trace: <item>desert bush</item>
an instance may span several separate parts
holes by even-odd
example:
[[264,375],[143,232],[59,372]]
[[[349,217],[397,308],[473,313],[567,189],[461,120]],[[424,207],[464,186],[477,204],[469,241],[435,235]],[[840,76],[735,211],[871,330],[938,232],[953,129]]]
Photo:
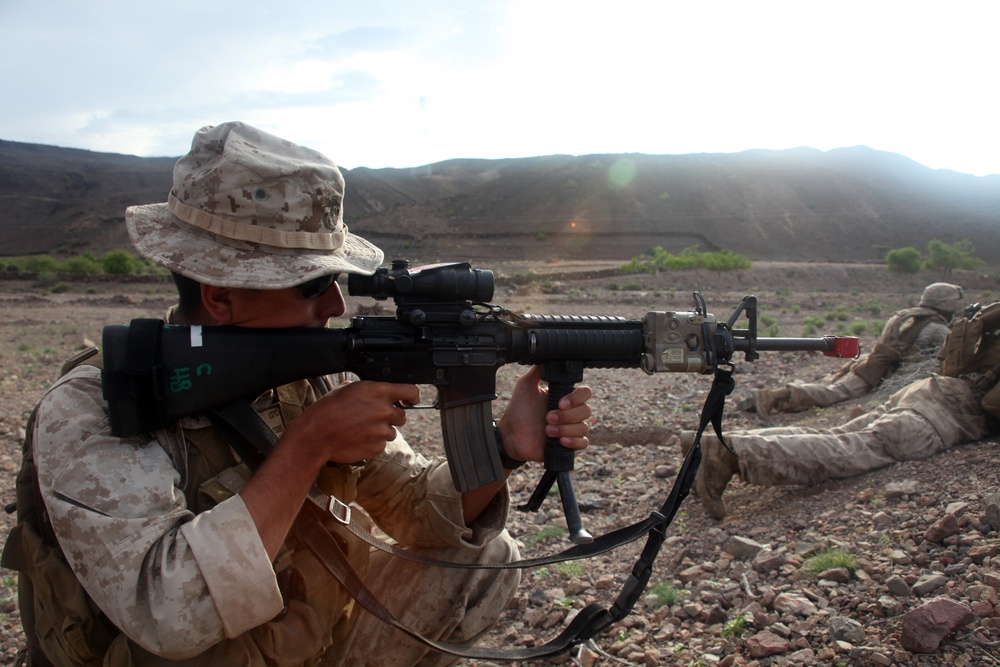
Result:
[[86,274],[90,275],[102,273],[103,267],[101,263],[91,255],[87,254],[77,256],[68,258],[62,264],[61,269],[63,273],[74,274]]
[[137,258],[133,255],[123,250],[112,250],[105,254],[102,261],[103,268],[106,273],[116,275],[135,275],[139,264]]
[[651,589],[651,593],[655,598],[657,606],[671,606],[680,600],[687,592],[676,588],[672,584],[664,582],[656,585]]
[[854,309],[858,312],[867,313],[876,316],[880,315],[882,311],[882,306],[878,303],[874,301],[868,301],[868,302]]
[[814,574],[818,574],[831,569],[841,567],[853,572],[857,570],[859,566],[856,557],[841,549],[831,548],[819,553],[806,561],[803,565],[804,569]]
[[622,265],[621,270],[635,272],[655,273],[659,271],[680,270],[690,270],[731,271],[751,268],[752,262],[747,258],[729,251],[703,252],[699,251],[697,246],[689,246],[676,255],[666,251],[660,246],[656,246],[642,255],[633,258],[627,263]]
[[29,257],[25,262],[24,267],[26,271],[39,274],[46,273],[56,273],[59,268],[59,263],[53,258],[47,255]]
[[920,252],[915,248],[909,246],[907,247],[891,250],[886,254],[886,262],[888,270],[895,273],[914,274],[919,272],[923,264],[923,258]]
[[846,321],[850,318],[845,305],[841,304],[835,307],[832,311],[828,311],[825,315],[825,320],[828,321],[834,320],[839,321]]
[[890,250],[886,256],[886,264],[889,271],[899,273],[915,274],[922,270],[939,270],[945,278],[949,277],[955,269],[979,269],[984,265],[984,261],[974,256],[975,248],[968,239],[951,244],[935,239],[928,242],[926,255],[922,255],[919,251],[911,246]]

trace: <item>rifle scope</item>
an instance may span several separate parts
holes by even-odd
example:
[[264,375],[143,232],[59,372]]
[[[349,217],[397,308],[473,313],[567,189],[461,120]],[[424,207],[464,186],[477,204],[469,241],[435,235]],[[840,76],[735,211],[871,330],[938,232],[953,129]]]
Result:
[[389,298],[407,300],[412,298],[448,302],[463,300],[480,303],[489,302],[494,296],[494,273],[489,270],[473,269],[468,262],[429,265],[410,270],[408,260],[393,260],[390,268],[380,268],[371,276],[352,274],[348,275],[348,293],[353,296],[369,296],[378,300],[385,300]]

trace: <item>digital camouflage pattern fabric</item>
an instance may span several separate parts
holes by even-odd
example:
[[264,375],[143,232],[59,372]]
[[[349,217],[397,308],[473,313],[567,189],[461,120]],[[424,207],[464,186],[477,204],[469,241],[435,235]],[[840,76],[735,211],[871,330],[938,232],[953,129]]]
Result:
[[349,231],[343,221],[344,180],[337,166],[325,156],[242,123],[234,122],[202,128],[193,139],[191,151],[175,164],[173,188],[166,203],[129,207],[126,212],[126,225],[134,245],[143,256],[172,271],[209,285],[280,290],[325,274],[338,273],[371,274],[383,261],[383,251]]

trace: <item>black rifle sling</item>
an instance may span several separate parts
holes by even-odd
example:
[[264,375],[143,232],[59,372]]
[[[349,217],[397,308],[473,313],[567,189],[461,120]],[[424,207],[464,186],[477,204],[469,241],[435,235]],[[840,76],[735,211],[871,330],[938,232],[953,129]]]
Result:
[[[714,381],[702,411],[700,424],[694,444],[687,454],[670,493],[661,508],[642,521],[597,537],[592,543],[577,545],[554,555],[509,563],[487,564],[462,564],[428,558],[397,548],[372,535],[352,520],[341,521],[352,533],[370,545],[398,556],[433,566],[490,569],[524,569],[557,562],[587,558],[609,551],[648,534],[647,542],[614,603],[606,609],[594,603],[584,607],[558,636],[540,646],[520,649],[493,649],[431,640],[398,621],[370,591],[352,567],[335,540],[321,524],[321,510],[311,503],[306,503],[305,521],[296,521],[293,527],[296,537],[311,550],[324,567],[361,606],[381,620],[437,651],[466,658],[508,661],[530,660],[558,656],[592,638],[629,614],[647,586],[655,560],[665,539],[666,531],[690,491],[701,460],[700,437],[710,422],[722,442],[721,421],[726,397],[735,387],[731,372],[717,368]],[[246,463],[255,469],[277,441],[277,437],[247,401],[238,401],[214,410],[209,416],[220,432]]]

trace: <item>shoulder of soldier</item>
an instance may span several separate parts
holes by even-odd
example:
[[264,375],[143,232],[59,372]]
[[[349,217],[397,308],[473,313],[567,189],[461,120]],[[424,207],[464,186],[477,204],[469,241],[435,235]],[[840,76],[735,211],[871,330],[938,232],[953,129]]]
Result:
[[[66,360],[61,367],[59,376],[49,387],[39,401],[50,406],[58,406],[64,409],[71,410],[84,407],[81,402],[88,402],[83,399],[83,395],[100,391],[101,357],[97,347],[88,347]],[[90,384],[90,388],[75,392],[62,389],[71,384],[79,388]]]

